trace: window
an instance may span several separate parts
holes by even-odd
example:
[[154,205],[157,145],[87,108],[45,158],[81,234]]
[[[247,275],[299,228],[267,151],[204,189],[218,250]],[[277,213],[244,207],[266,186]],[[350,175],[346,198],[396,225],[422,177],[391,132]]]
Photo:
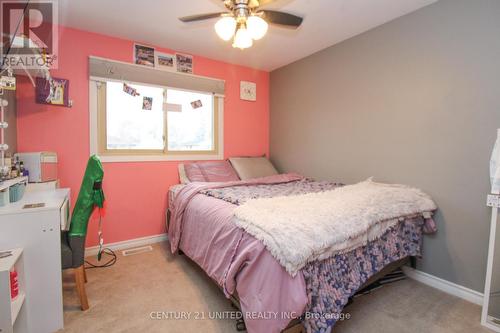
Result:
[[169,110],[167,113],[167,143],[168,151],[174,152],[181,151],[215,151],[214,129],[215,119],[213,96],[209,94],[196,93],[178,90],[168,89],[166,93],[168,106],[172,105],[177,110]]
[[182,160],[191,159],[220,159],[222,154],[219,140],[221,140],[220,130],[221,124],[219,119],[221,98],[211,93],[197,92],[159,86],[136,83],[132,84],[109,80],[110,81],[91,81],[91,110],[92,108],[92,95],[95,95],[95,114],[94,119],[96,130],[95,151],[105,161],[167,160],[172,159]]
[[[156,87],[133,85],[129,86],[140,92],[140,96],[134,96],[124,92],[123,83],[113,82],[107,82],[105,85],[100,87],[104,95],[102,105],[106,107],[101,112],[101,116],[106,118],[102,128],[105,136],[103,139],[104,148],[102,152],[111,151],[127,151],[131,150],[148,151],[162,151],[164,148],[164,118],[162,109],[163,89]],[[149,107],[143,104],[149,101],[149,97],[152,102],[149,102]]]

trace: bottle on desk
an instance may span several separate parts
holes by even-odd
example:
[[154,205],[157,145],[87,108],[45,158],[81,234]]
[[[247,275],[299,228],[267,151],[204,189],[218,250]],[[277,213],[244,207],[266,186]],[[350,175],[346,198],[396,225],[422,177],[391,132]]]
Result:
[[10,178],[15,178],[19,176],[18,171],[15,165],[14,165],[11,167]]
[[23,161],[20,161],[19,166],[19,172],[20,176],[27,176],[27,170],[25,169]]

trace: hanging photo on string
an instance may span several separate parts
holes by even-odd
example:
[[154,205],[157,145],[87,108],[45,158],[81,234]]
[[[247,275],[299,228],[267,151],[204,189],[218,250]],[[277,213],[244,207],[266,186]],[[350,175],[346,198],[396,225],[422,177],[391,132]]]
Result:
[[123,83],[123,91],[128,94],[135,97],[136,96],[140,96],[140,94],[136,91],[138,90],[134,88],[125,83]]
[[202,107],[203,105],[201,100],[198,100],[194,101],[190,103],[193,109],[197,109]]
[[143,97],[143,104],[142,109],[145,110],[152,110],[153,98],[151,97]]

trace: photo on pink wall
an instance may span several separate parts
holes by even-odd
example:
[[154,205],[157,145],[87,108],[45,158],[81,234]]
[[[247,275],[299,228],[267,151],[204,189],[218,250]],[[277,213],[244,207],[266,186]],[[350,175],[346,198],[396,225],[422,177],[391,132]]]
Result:
[[61,106],[70,107],[72,106],[72,102],[69,98],[69,80],[65,79],[57,78],[51,78],[47,79],[36,77],[36,103],[41,104],[45,104]]
[[177,62],[176,57],[174,54],[170,54],[157,52],[155,54],[155,65],[158,69],[170,71],[175,71],[177,66]]
[[182,54],[177,53],[176,55],[177,71],[183,73],[193,74],[193,57],[192,55]]
[[152,47],[150,47],[138,44],[134,44],[134,63],[136,64],[148,66],[153,67],[155,66],[155,49]]

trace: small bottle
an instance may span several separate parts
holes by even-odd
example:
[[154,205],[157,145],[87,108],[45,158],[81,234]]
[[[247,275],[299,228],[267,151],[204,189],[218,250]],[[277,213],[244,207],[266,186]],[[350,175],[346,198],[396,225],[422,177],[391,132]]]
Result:
[[26,170],[25,170],[23,161],[20,161],[19,166],[19,170],[20,176],[25,176],[25,174]]
[[20,163],[19,156],[16,156],[15,159],[15,166],[18,171],[18,176],[20,172]]
[[18,171],[15,165],[14,164],[11,168],[10,178],[11,176],[11,178],[15,178],[18,177]]

